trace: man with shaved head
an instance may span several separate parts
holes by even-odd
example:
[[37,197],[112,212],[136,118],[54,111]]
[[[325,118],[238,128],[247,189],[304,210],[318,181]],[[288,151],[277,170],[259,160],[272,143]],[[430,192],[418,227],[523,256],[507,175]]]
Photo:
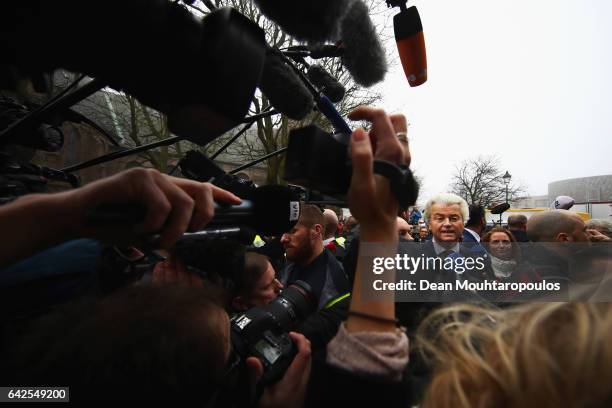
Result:
[[568,301],[573,283],[589,280],[592,275],[594,262],[599,255],[592,251],[586,224],[577,214],[568,210],[559,209],[546,211],[533,215],[527,222],[527,235],[534,244],[524,248],[523,256],[527,259],[537,275],[547,282],[555,282],[560,284],[561,291],[543,293],[549,300]]
[[323,212],[324,226],[324,239],[323,244],[324,246],[330,242],[334,240],[337,231],[338,225],[338,218],[336,214],[333,210],[329,209],[325,209]]
[[323,211],[324,227],[324,235],[323,246],[329,250],[339,261],[343,260],[346,254],[345,247],[345,237],[336,237],[339,222],[338,217],[334,211],[330,209],[326,209]]
[[411,227],[405,219],[401,217],[397,217],[396,224],[398,234],[400,241],[415,241],[410,233],[412,229]]
[[527,234],[530,241],[535,242],[589,242],[586,224],[576,213],[566,210],[556,210],[546,211],[536,214],[530,218],[527,224]]

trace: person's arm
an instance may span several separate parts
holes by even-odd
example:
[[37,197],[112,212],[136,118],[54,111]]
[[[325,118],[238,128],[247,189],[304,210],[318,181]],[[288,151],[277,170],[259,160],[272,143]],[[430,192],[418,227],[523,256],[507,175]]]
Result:
[[[372,130],[368,133],[361,129],[354,131],[351,143],[351,157],[353,165],[353,174],[348,198],[351,214],[360,220],[360,239],[359,243],[360,253],[363,246],[371,243],[382,244],[381,250],[385,251],[375,255],[382,257],[395,257],[398,239],[396,228],[396,219],[399,208],[397,200],[390,190],[389,181],[384,177],[373,173],[373,160],[382,160],[399,165],[409,165],[411,159],[409,150],[401,145],[395,133],[407,131],[407,122],[402,115],[388,116],[383,110],[364,107],[359,107],[348,116],[354,120],[366,120],[372,123]],[[362,292],[362,286],[371,287],[375,276],[372,272],[372,265],[367,263],[363,256],[359,256],[357,262],[350,311],[376,316],[389,321],[387,322],[350,314],[346,323],[347,332],[394,332],[397,326],[392,322],[395,318],[395,297],[392,291],[384,291],[377,295],[377,301],[365,301]],[[395,282],[394,270],[375,277],[388,282]]]
[[[361,231],[357,264],[348,318],[327,347],[327,362],[354,374],[363,373],[388,380],[397,381],[401,379],[403,371],[408,361],[408,340],[404,332],[397,328],[395,316],[395,295],[393,291],[377,291],[375,300],[367,298],[364,290],[371,288],[375,278],[387,283],[395,282],[395,270],[387,270],[381,275],[374,275],[372,268],[372,256],[394,258],[397,253],[398,236],[396,230],[396,218],[399,207],[396,197],[392,194],[388,179],[373,173],[373,160],[382,160],[398,165],[410,163],[410,154],[399,143],[396,133],[406,129],[405,117],[398,115],[389,118],[382,110],[360,107],[349,115],[354,120],[369,120],[372,124],[372,129],[368,134],[361,129],[354,131],[351,143],[351,154],[353,173],[348,198],[351,213],[360,221]],[[364,254],[365,245],[376,245],[375,254]]]
[[[0,246],[0,268],[54,245],[68,240],[82,237],[100,239],[115,243],[131,242],[138,237],[157,233],[161,235],[158,245],[163,248],[168,248],[188,229],[197,230],[210,221],[214,213],[213,200],[234,204],[240,203],[240,199],[229,192],[209,184],[171,177],[150,169],[139,168],[125,171],[114,176],[97,181],[77,189],[55,194],[36,194],[24,196],[0,208],[0,229],[4,237]],[[143,221],[135,224],[94,225],[87,222],[90,212],[106,203],[135,203],[142,206],[146,214]]]

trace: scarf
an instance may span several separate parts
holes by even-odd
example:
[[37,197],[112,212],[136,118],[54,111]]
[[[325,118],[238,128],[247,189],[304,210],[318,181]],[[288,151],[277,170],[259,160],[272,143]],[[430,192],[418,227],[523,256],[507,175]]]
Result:
[[517,266],[517,262],[514,260],[503,260],[497,257],[491,256],[491,262],[493,270],[495,277],[500,278],[507,278],[511,276]]

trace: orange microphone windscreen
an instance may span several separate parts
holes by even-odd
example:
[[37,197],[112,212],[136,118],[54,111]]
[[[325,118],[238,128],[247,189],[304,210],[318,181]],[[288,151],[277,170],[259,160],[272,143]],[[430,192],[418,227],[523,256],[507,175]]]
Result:
[[411,87],[416,87],[427,81],[427,63],[425,42],[424,38],[422,25],[417,8],[413,6],[402,11],[394,17],[394,29],[397,47],[401,62],[406,76]]

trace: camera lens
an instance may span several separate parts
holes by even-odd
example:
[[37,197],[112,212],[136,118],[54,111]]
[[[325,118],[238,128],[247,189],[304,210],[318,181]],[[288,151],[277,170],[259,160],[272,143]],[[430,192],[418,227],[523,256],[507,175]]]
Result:
[[306,282],[300,281],[296,282],[284,289],[280,296],[263,308],[275,318],[277,324],[282,331],[289,331],[316,309],[311,294],[311,287]]

